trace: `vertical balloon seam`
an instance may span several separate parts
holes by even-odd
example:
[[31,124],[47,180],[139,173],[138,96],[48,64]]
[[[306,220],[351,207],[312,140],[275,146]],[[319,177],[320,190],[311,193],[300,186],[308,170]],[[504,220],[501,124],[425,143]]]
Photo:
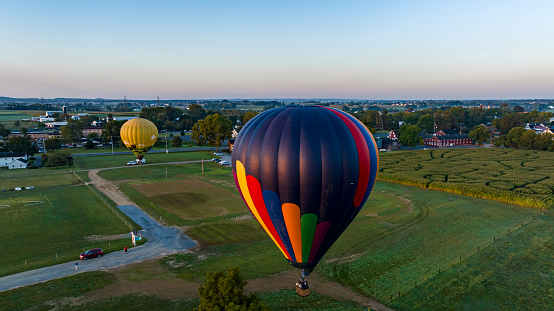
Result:
[[285,247],[289,256],[288,260],[296,261],[293,248],[289,238],[281,206],[281,202],[279,196],[274,192],[270,190],[263,190],[262,195],[269,215],[273,223],[278,235]]
[[302,244],[301,231],[300,212],[300,208],[296,204],[290,203],[284,203],[282,206],[283,214],[285,222],[289,236],[295,255],[296,261],[300,263],[302,262]]
[[314,238],[310,252],[310,255],[308,259],[308,262],[313,262],[313,261],[316,256],[329,228],[332,222],[326,221],[318,224],[317,223],[316,229],[314,233]]
[[250,175],[246,176],[247,181],[247,185],[254,204],[254,207],[259,215],[265,226],[268,230],[268,234],[283,253],[286,258],[290,259],[289,255],[276,231],[267,211],[267,208],[264,201],[260,184],[258,180]]
[[[239,182],[240,188],[243,192],[244,197],[250,210],[257,220],[277,246],[280,246],[270,233],[269,229],[265,225],[259,214],[256,209],[249,191],[245,173],[245,169],[242,163],[238,159],[236,163],[237,173],[237,177]],[[286,253],[281,249],[284,256],[287,257]]]
[[281,206],[281,199],[277,194],[279,191],[279,186],[277,180],[272,180],[271,186],[266,184],[267,178],[261,178],[263,172],[267,170],[270,165],[269,174],[275,178],[278,177],[277,161],[280,139],[279,133],[282,133],[286,120],[289,114],[290,108],[277,109],[273,114],[265,114],[264,119],[271,118],[271,122],[268,125],[261,144],[259,162],[259,170],[260,178],[259,182],[262,188],[262,194],[266,208],[267,213],[286,252],[290,261],[296,261],[294,251],[287,231]]
[[374,185],[378,169],[378,153],[374,139],[367,127],[360,121],[352,116],[347,115],[354,123],[360,130],[365,139],[368,150],[368,154],[370,162],[369,173],[369,177],[368,184],[360,205],[358,207],[358,212],[362,209],[365,202],[369,196],[371,192]]
[[350,130],[351,133],[354,138],[358,152],[359,160],[360,171],[356,193],[354,199],[354,206],[359,207],[364,196],[366,191],[369,180],[369,173],[370,165],[369,152],[367,144],[363,135],[360,130],[348,117],[344,115],[346,113],[330,108],[325,108],[330,110],[339,116],[347,126]]

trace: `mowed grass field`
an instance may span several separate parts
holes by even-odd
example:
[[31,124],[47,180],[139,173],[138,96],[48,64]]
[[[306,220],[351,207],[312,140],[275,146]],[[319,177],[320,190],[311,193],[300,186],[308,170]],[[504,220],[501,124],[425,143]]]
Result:
[[183,180],[132,185],[132,187],[150,200],[150,201],[166,211],[187,220],[221,216],[231,214],[243,213],[245,210],[244,205],[240,197],[236,194],[219,188],[206,182],[196,179],[187,179]]
[[[493,282],[495,294],[493,306],[518,295],[531,294],[536,291],[536,285],[526,283],[526,273],[511,273],[513,279],[511,283],[494,281],[504,269],[491,270],[491,260],[475,261],[484,251],[524,263],[529,259],[531,265],[541,266],[543,272],[554,269],[554,263],[549,256],[540,256],[541,252],[551,247],[547,234],[533,243],[513,243],[518,236],[533,232],[538,224],[543,221],[545,226],[552,226],[554,220],[534,210],[498,202],[378,181],[368,201],[356,219],[334,245],[315,270],[313,286],[317,286],[317,278],[322,277],[338,282],[362,294],[372,296],[387,304],[393,303],[399,310],[412,310],[412,295],[427,287],[434,288],[441,268],[442,288],[446,293],[457,277],[456,273],[445,279],[448,271],[472,261],[472,275],[481,274],[475,283]],[[245,232],[252,232],[257,224],[254,220],[245,217],[241,219],[226,219],[190,227],[185,231],[199,241],[203,249],[198,253],[174,255],[164,259],[168,268],[187,280],[202,281],[206,272],[224,269],[237,265],[248,279],[263,277],[292,269],[274,244],[261,231],[241,241],[235,238]],[[463,293],[443,298],[439,308],[448,305],[452,309],[461,309]],[[550,296],[543,296],[537,303],[546,304]],[[400,290],[401,296],[391,301],[391,295],[396,295]],[[544,285],[552,281],[550,276],[545,276]],[[435,309],[430,304],[418,310]],[[528,253],[537,253],[532,260]],[[541,219],[532,221],[534,216]]]
[[[108,168],[121,166],[125,166],[128,161],[136,160],[136,157],[132,154],[126,154],[122,155],[109,155],[87,156],[78,156],[74,157],[75,169],[78,170],[86,170],[102,168]],[[214,157],[212,152],[208,151],[193,151],[189,152],[176,152],[165,154],[167,153],[149,153],[145,155],[146,164],[152,164],[168,162],[173,162],[197,160],[203,159],[208,160]],[[139,166],[132,166],[128,169],[135,169]]]
[[[6,275],[78,259],[79,254],[85,249],[100,247],[106,252],[122,249],[130,240],[111,236],[131,231],[106,205],[93,191],[70,172],[44,169],[38,170],[19,170],[3,171],[0,180],[0,188],[7,189],[0,192],[0,228],[2,228],[2,237],[0,241],[0,276]],[[8,189],[34,185],[35,189],[16,191],[8,191]],[[105,239],[97,240],[92,236],[105,236]]]
[[523,206],[543,209],[554,207],[554,154],[550,152],[529,150],[515,150],[503,148],[478,149],[441,149],[391,152],[381,154],[378,178],[385,181],[390,181],[415,186],[495,200]]

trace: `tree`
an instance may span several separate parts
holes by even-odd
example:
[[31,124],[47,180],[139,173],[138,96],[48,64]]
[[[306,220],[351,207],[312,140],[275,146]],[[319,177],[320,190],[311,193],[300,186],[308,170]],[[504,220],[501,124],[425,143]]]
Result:
[[20,134],[25,137],[27,136],[29,132],[28,129],[24,128],[21,128],[20,130]]
[[64,166],[68,164],[68,160],[66,154],[57,152],[52,154],[48,155],[46,165],[44,166],[51,167],[55,167]]
[[61,136],[67,139],[72,142],[79,142],[81,139],[82,134],[83,126],[81,122],[77,120],[69,119],[66,126],[60,126]]
[[244,115],[243,120],[243,124],[245,124],[250,120],[255,117],[258,113],[255,111],[249,111]]
[[87,135],[87,139],[92,139],[90,140],[98,139],[99,137],[98,133],[94,132],[92,132]]
[[182,140],[180,136],[175,136],[174,138],[173,136],[172,145],[174,147],[181,147],[182,145]]
[[18,127],[20,126],[21,122],[18,120],[17,119],[14,123],[15,126]]
[[553,141],[554,135],[547,133],[543,133],[541,134],[536,136],[534,140],[534,144],[533,146],[535,150],[542,150],[546,151],[550,149]]
[[117,121],[113,120],[115,121],[110,121],[105,124],[104,127],[104,131],[103,131],[101,136],[103,141],[106,142],[110,142],[112,141],[112,137],[116,137],[116,139],[113,140],[116,145],[119,145],[119,139],[117,139],[117,137],[120,137],[120,132],[121,128],[126,121]]
[[14,137],[10,138],[7,149],[10,151],[18,153],[25,153],[32,156],[33,155],[39,152],[37,146],[33,145],[31,141],[26,137],[22,137],[18,136],[20,137]]
[[416,125],[421,129],[425,131],[425,132],[429,134],[434,132],[434,119],[432,115],[428,114],[421,116],[419,120]]
[[216,113],[198,121],[193,127],[192,132],[191,139],[200,145],[207,143],[210,145],[208,146],[216,147],[218,152],[221,144],[224,140],[231,138],[232,122],[228,119],[222,116],[218,113]]
[[480,145],[490,137],[490,133],[488,129],[484,126],[480,125],[475,127],[469,133],[468,137],[473,139],[476,140],[479,145]]
[[43,141],[45,149],[48,151],[61,149],[62,144],[62,140],[57,138],[51,138]]
[[6,127],[2,124],[0,124],[0,138],[3,137],[7,136],[12,132],[9,129],[5,128]]
[[93,149],[95,148],[95,144],[94,143],[91,139],[87,139],[86,143],[85,144],[85,148],[88,149]]
[[410,146],[412,148],[419,144],[423,143],[421,136],[419,134],[420,130],[418,126],[414,125],[409,125],[405,124],[400,127],[399,136],[399,141],[402,145],[406,146]]
[[517,105],[513,108],[513,112],[517,113],[524,112],[524,108],[518,105]]
[[239,268],[235,266],[224,273],[223,271],[212,272],[208,272],[206,282],[198,288],[200,297],[199,311],[218,310],[268,310],[268,307],[262,303],[256,292],[246,295],[244,293],[244,287],[246,284],[242,275],[241,277]]

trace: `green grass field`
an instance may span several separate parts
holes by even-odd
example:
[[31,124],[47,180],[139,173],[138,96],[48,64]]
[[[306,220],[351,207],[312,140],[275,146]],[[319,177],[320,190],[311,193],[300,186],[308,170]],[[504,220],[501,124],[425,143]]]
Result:
[[[135,160],[137,158],[132,154],[124,155],[113,155],[86,156],[74,157],[75,169],[78,170],[83,170],[124,166],[129,161]],[[213,158],[213,154],[208,151],[193,151],[190,152],[158,153],[153,153],[145,155],[144,160],[145,158],[147,164],[151,164],[168,162],[189,161],[194,160],[209,159]],[[136,169],[140,166],[132,166],[128,169]]]
[[7,110],[0,110],[0,123],[3,123],[9,121],[15,121],[19,120],[20,121],[23,119],[27,119],[31,118],[31,115],[17,111]]
[[425,283],[402,294],[400,298],[396,298],[391,305],[395,310],[545,310],[551,310],[554,299],[554,238],[554,218],[551,214],[538,216],[534,222],[526,225],[481,251],[474,254],[460,263],[456,263],[442,273],[431,278]]
[[[37,170],[9,170],[1,172],[0,188],[6,191],[0,191],[0,228],[3,228],[3,237],[0,241],[0,267],[1,276],[73,260],[85,249],[100,247],[106,251],[119,250],[128,243],[128,239],[107,238],[103,241],[95,241],[89,237],[95,235],[111,235],[129,232],[129,228],[124,221],[132,225],[136,225],[117,210],[115,212],[108,207],[114,208],[114,204],[102,195],[95,192],[67,169],[50,169],[45,168]],[[10,188],[34,186],[33,190],[9,191]]]
[[432,189],[490,199],[528,207],[541,208],[550,208],[554,206],[554,154],[550,152],[529,150],[529,151],[500,148],[484,149],[440,149],[413,151],[401,151],[381,154],[378,178],[382,180],[395,182]]
[[[529,258],[529,250],[522,246],[514,244],[505,249],[495,248],[503,243],[508,243],[524,230],[531,230],[537,222],[529,223],[538,212],[508,204],[390,183],[378,182],[365,206],[355,220],[330,250],[315,270],[316,275],[338,282],[362,294],[373,296],[386,304],[390,303],[390,296],[400,291],[403,295],[393,302],[399,309],[411,310],[410,294],[414,291],[416,283],[420,289],[433,284],[440,267],[443,278],[454,265],[467,263],[475,258],[478,248],[481,255],[486,251],[524,262]],[[202,281],[206,272],[238,265],[247,279],[262,277],[292,269],[270,239],[257,241],[253,238],[246,243],[236,242],[230,238],[224,243],[206,247],[198,254],[173,255],[166,258],[165,263],[181,277],[188,280]],[[496,281],[496,304],[506,299],[503,295],[530,294],[536,290],[536,285],[521,283],[517,289]],[[224,241],[224,237],[250,229],[221,226],[232,221],[224,220],[209,224],[217,226],[215,235],[199,233],[199,241],[210,240]],[[495,278],[490,272],[490,261],[472,263],[473,274],[483,273],[482,279]],[[537,255],[534,259],[545,269],[554,267],[550,257]],[[547,239],[537,239],[533,246],[537,254],[550,247]],[[450,305],[457,309],[460,300],[444,298],[444,305]],[[512,282],[520,282],[525,279],[526,275],[517,275]],[[547,225],[552,225],[553,219],[540,218]],[[455,279],[444,279],[445,287],[452,283]],[[548,296],[541,301],[546,304]],[[507,235],[509,228],[512,234]],[[407,302],[402,304],[404,297]]]
[[68,304],[68,298],[75,298],[80,297],[91,291],[95,290],[116,282],[116,277],[106,272],[99,271],[95,272],[89,272],[81,273],[60,279],[14,289],[8,291],[0,292],[0,310],[48,310],[53,309],[54,305],[58,304],[62,306]]
[[95,235],[111,235],[129,232],[129,228],[110,211],[87,186],[65,186],[49,187],[45,190],[36,189],[25,191],[2,193],[0,197],[0,226],[3,230],[0,245],[2,249],[0,253],[1,276],[73,260],[78,258],[79,254],[85,249],[100,247],[109,252],[109,244],[112,250],[120,250],[129,239],[117,240],[112,238],[105,241],[96,241],[86,238]]

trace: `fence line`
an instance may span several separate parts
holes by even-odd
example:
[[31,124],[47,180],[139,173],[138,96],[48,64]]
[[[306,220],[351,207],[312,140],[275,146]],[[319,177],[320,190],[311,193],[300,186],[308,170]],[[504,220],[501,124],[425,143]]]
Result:
[[74,172],[73,173],[74,175],[86,185],[88,189],[92,191],[112,212],[122,221],[123,221],[130,231],[133,231],[133,227],[125,217],[121,215],[123,213],[118,209],[113,207],[107,202],[103,196],[99,194],[97,189],[93,186],[86,182],[78,175]]
[[[506,236],[510,236],[510,232],[512,232],[523,227],[533,223],[538,220],[538,216],[532,216],[532,219],[527,221],[523,220],[519,226],[518,224],[515,228],[507,229]],[[453,261],[453,263],[449,266],[452,267],[462,262],[462,257],[465,259],[470,257],[478,253],[480,249],[480,245],[477,245],[476,250],[464,256],[460,256],[458,261]],[[394,301],[401,297],[400,290],[390,294],[390,302]],[[427,278],[425,280],[422,284],[429,279],[437,275],[444,273],[448,268],[444,269],[438,268],[438,273]],[[488,246],[495,243],[502,238],[500,237],[493,236],[492,242],[489,242],[483,246]],[[417,281],[415,281],[415,288],[421,290],[418,285]],[[543,214],[547,214],[544,211]]]

